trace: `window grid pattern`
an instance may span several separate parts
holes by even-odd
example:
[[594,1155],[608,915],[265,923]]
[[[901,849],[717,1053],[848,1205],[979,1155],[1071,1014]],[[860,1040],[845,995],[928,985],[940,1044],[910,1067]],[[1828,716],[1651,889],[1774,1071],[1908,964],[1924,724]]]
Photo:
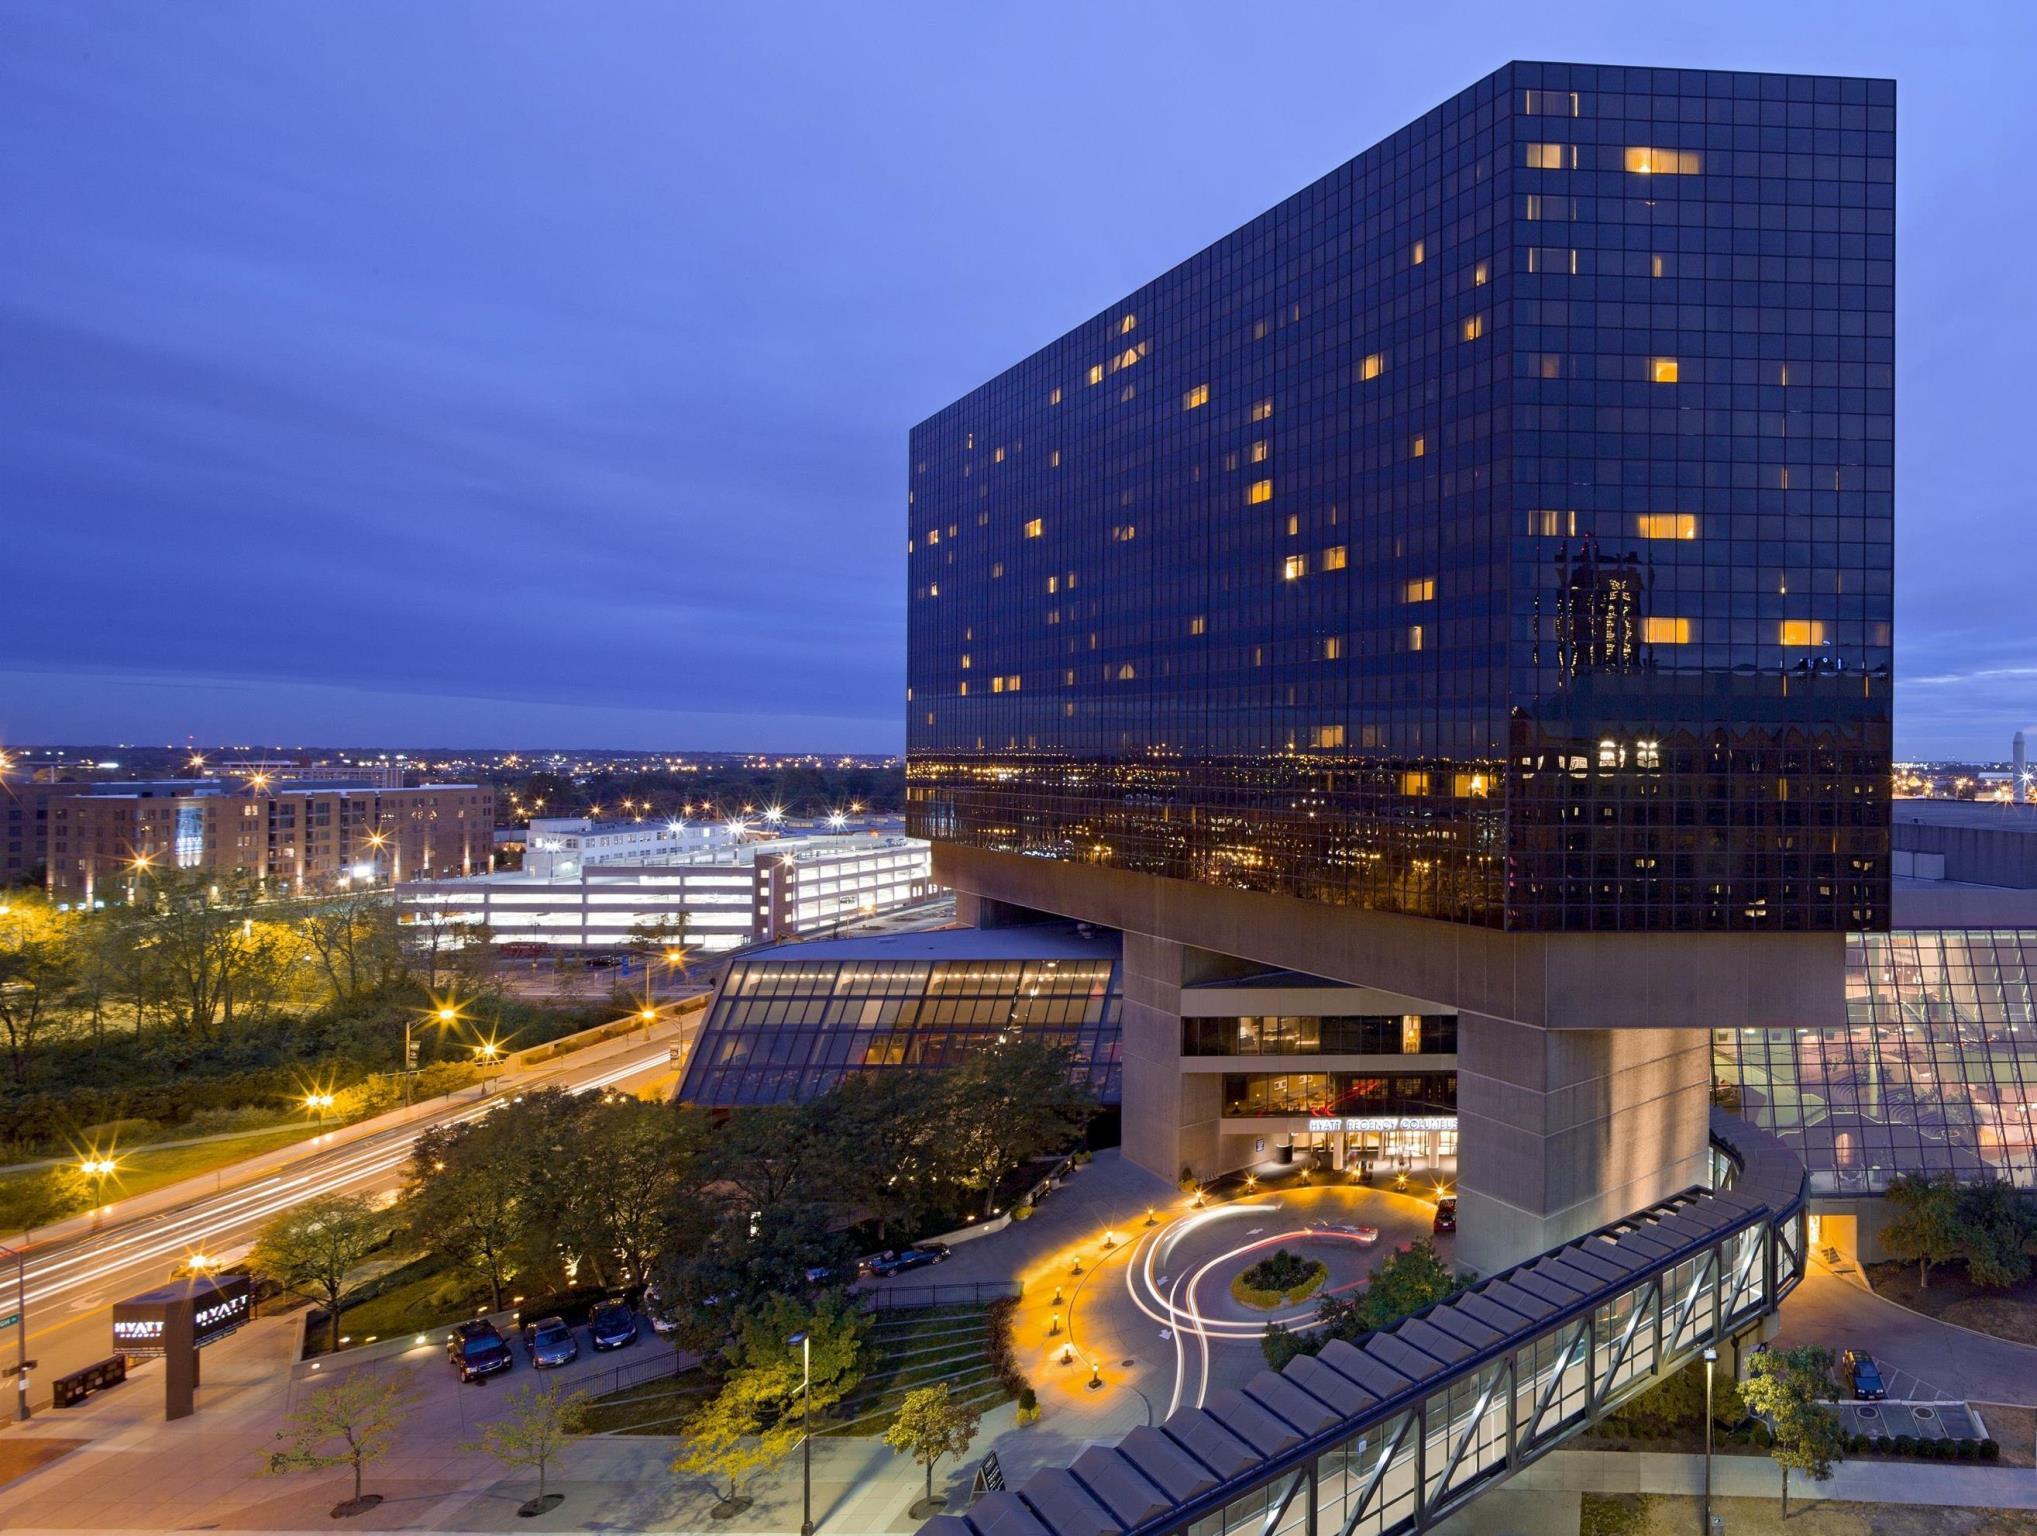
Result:
[[[1886,81],[1534,64],[1502,69],[918,426],[909,446],[909,815],[916,833],[970,845],[1518,930],[1844,930],[1886,927],[1893,518],[1894,84]],[[963,653],[1023,690],[961,692]],[[1577,109],[1529,113],[1530,90]],[[1405,593],[1433,580],[1433,595],[1411,616]],[[1645,517],[1691,535],[1644,539]]]
[[1183,1056],[1233,1056],[1325,1054],[1380,1055],[1421,1054],[1455,1054],[1457,1047],[1457,1016],[1382,1015],[1378,1016],[1250,1016],[1230,1018],[1183,1018]]
[[981,1047],[1016,1035],[1068,1046],[1073,1051],[1076,1075],[1107,1104],[1119,1101],[1119,983],[1114,960],[1057,960],[857,961],[746,961],[733,965],[712,1006],[689,1064],[680,1098],[708,1106],[738,1106],[803,1101],[824,1093],[852,1073],[953,1067]]
[[1990,1175],[2037,1188],[2037,930],[1904,930],[1851,936],[1847,951],[1847,1026],[1842,1029],[1717,1031],[1714,1035],[1714,1078],[1722,1095],[1738,1102],[1742,1114],[1786,1142],[1803,1159],[1816,1191],[1880,1191],[1896,1173],[1950,1171],[1966,1179]]

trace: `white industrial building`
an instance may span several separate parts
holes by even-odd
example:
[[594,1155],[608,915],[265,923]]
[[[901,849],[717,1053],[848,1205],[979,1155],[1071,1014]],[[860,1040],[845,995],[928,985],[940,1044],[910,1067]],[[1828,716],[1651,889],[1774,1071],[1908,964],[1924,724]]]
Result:
[[753,943],[824,933],[934,897],[929,843],[902,835],[894,821],[859,828],[762,836],[718,828],[691,847],[682,839],[637,844],[587,837],[587,829],[542,835],[534,822],[527,843],[526,862],[542,836],[559,840],[539,869],[405,884],[398,891],[404,922],[439,925],[485,924],[496,944],[538,944],[561,949],[603,950],[623,947],[639,924],[684,918],[683,943],[696,954],[709,954]]

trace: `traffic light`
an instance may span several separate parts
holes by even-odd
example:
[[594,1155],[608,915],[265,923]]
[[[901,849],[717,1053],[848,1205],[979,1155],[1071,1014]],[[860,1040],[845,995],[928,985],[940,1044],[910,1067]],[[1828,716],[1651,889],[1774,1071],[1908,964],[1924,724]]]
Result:
[[406,1042],[406,1070],[415,1071],[418,1066],[420,1042],[413,1039]]

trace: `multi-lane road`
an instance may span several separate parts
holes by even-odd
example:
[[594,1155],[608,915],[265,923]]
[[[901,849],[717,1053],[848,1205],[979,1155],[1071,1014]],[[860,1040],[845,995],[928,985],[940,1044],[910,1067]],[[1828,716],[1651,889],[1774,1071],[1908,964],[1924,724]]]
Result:
[[[331,1194],[388,1195],[401,1185],[412,1142],[423,1129],[476,1119],[509,1097],[549,1086],[580,1092],[639,1087],[672,1071],[672,1048],[688,1047],[704,1013],[697,1009],[642,1036],[586,1049],[551,1070],[539,1068],[507,1076],[487,1098],[463,1098],[420,1110],[400,1123],[343,1140],[344,1132],[306,1144],[287,1160],[252,1177],[207,1176],[187,1199],[150,1199],[135,1214],[114,1213],[100,1229],[56,1237],[28,1248],[25,1267],[27,1355],[38,1363],[31,1375],[31,1402],[48,1403],[52,1379],[110,1355],[110,1307],[120,1299],[160,1283],[195,1256],[230,1262],[245,1254],[264,1222],[309,1197]],[[0,1267],[0,1319],[17,1312],[16,1266],[10,1260]],[[18,1324],[0,1332],[0,1387],[11,1386]],[[0,1390],[0,1409],[12,1409],[11,1394]],[[205,1181],[227,1186],[204,1193]]]

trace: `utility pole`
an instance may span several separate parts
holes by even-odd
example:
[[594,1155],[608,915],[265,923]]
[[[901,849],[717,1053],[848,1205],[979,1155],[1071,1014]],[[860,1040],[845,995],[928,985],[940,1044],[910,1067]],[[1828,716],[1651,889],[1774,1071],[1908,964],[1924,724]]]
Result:
[[33,1363],[26,1356],[27,1322],[25,1276],[25,1246],[21,1249],[0,1249],[0,1254],[12,1255],[16,1266],[16,1306],[13,1320],[17,1338],[17,1417],[20,1422],[27,1422],[31,1416],[29,1401],[29,1371]]

